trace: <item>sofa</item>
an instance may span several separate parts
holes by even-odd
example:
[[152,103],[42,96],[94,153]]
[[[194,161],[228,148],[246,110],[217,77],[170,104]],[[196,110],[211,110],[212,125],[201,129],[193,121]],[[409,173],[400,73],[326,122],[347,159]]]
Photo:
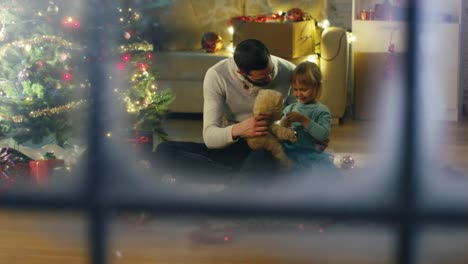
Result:
[[[232,37],[227,30],[227,21],[231,18],[237,16],[255,16],[263,14],[269,14],[282,10],[286,11],[294,7],[299,7],[310,15],[317,21],[326,17],[326,1],[318,1],[296,0],[289,1],[281,0],[261,0],[249,1],[209,0],[197,1],[173,0],[164,5],[146,9],[146,14],[154,18],[154,24],[156,28],[153,33],[156,50],[153,57],[154,66],[158,71],[158,77],[157,84],[160,89],[170,89],[177,96],[170,107],[171,113],[203,113],[203,79],[207,69],[219,61],[233,55],[226,47],[232,44]],[[346,30],[341,28],[330,27],[323,30],[316,28],[315,33],[315,43],[319,43],[314,49],[321,57],[319,62],[323,75],[323,88],[321,101],[330,108],[334,119],[339,120],[345,115],[348,81],[348,64],[349,52],[348,48]],[[201,48],[201,39],[204,32],[217,32],[222,38],[224,49],[214,53],[208,53]],[[296,58],[285,58],[296,64],[308,59],[309,55]]]

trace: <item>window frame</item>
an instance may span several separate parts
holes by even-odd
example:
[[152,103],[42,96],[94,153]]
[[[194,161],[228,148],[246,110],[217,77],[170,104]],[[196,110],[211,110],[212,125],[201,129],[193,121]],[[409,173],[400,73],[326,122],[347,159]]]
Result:
[[[418,191],[418,178],[421,174],[418,170],[418,150],[415,139],[418,133],[416,110],[418,100],[415,87],[418,87],[418,35],[420,24],[419,11],[420,1],[408,1],[407,15],[408,23],[406,72],[405,83],[403,128],[404,128],[400,151],[399,168],[395,176],[398,177],[398,198],[394,208],[374,208],[351,210],[343,208],[312,207],[308,208],[267,208],[259,206],[233,205],[218,204],[194,202],[189,200],[171,201],[142,201],[138,199],[114,200],[103,199],[101,195],[106,186],[105,180],[111,162],[107,159],[100,136],[106,133],[102,124],[106,121],[102,115],[91,115],[88,132],[89,144],[89,152],[94,154],[87,157],[89,164],[84,183],[84,189],[68,195],[45,193],[26,194],[22,193],[0,193],[0,208],[76,211],[84,212],[88,218],[90,261],[94,264],[104,264],[109,262],[106,254],[108,247],[107,243],[109,216],[113,210],[125,210],[137,212],[143,210],[170,215],[177,213],[197,214],[204,213],[223,216],[243,216],[241,215],[304,217],[312,219],[320,217],[331,217],[337,219],[351,219],[370,220],[379,223],[389,223],[395,226],[397,234],[395,261],[401,264],[410,264],[415,262],[416,243],[415,239],[420,227],[426,224],[466,225],[468,221],[468,213],[464,211],[442,210],[422,211],[417,201]],[[104,90],[99,87],[106,87],[105,69],[103,64],[94,61],[90,68],[91,92],[96,102],[105,100]],[[89,0],[90,11],[95,23],[100,24],[105,17],[106,1]],[[104,39],[100,32],[96,31],[90,37],[90,49],[96,56],[105,49],[105,42],[98,41]],[[101,104],[94,103],[90,112],[99,113],[104,111]]]

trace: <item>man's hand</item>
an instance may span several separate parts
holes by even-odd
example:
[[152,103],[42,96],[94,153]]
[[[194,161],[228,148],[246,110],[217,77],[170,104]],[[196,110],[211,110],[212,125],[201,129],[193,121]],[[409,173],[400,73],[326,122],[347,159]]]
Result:
[[267,115],[257,115],[259,116],[249,118],[241,122],[234,125],[232,131],[232,136],[234,140],[240,137],[253,137],[266,135],[269,127],[271,123],[271,116]]
[[304,128],[308,128],[310,121],[310,119],[306,116],[298,112],[289,112],[288,114],[287,112],[286,119],[290,122],[300,122],[303,126]]

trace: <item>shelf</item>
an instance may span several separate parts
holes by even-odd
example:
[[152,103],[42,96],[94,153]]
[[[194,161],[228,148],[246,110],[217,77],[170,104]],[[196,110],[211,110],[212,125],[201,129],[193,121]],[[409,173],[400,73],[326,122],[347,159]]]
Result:
[[[426,94],[431,94],[435,103],[433,108],[434,114],[432,118],[443,120],[455,121],[459,119],[462,107],[461,102],[461,63],[460,59],[461,47],[461,10],[463,10],[460,0],[445,1],[441,0],[427,0],[420,6],[424,23],[420,24],[418,35],[418,43],[417,50],[420,60],[418,72],[424,76]],[[399,20],[365,20],[357,19],[357,12],[361,9],[376,3],[382,3],[384,0],[353,0],[352,32],[356,39],[352,44],[352,75],[354,87],[354,105],[357,119],[371,119],[375,118],[374,108],[379,105],[378,100],[385,91],[379,84],[381,79],[376,76],[383,71],[383,59],[389,54],[389,47],[393,44],[394,50],[400,57],[404,57],[407,50],[407,22]]]
[[[353,0],[353,9],[352,21],[364,21],[368,22],[381,21],[395,21],[404,22],[407,10],[406,4],[404,3],[411,0]],[[449,23],[459,24],[461,15],[461,0],[452,0],[448,1],[444,0],[425,0],[420,9],[421,15],[425,20],[426,22],[441,23]]]

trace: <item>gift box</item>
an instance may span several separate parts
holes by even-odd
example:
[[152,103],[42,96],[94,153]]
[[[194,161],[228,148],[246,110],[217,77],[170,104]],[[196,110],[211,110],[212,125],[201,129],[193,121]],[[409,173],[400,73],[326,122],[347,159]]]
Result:
[[45,160],[34,160],[29,162],[30,172],[34,182],[35,183],[39,185],[43,185],[47,183],[53,172],[56,168],[63,167],[64,165],[64,160],[62,159],[47,159]]
[[12,148],[0,148],[0,190],[6,190],[11,188],[14,184],[28,182],[30,178],[30,174],[29,163],[32,159],[19,151]]
[[262,41],[267,47],[271,54],[287,59],[297,58],[303,56],[315,53],[315,42],[314,38],[315,32],[315,24],[314,20],[310,20],[295,22],[260,22],[244,21],[240,19],[233,19],[232,24],[234,29],[233,40],[233,45],[235,46],[245,39],[256,39]]

